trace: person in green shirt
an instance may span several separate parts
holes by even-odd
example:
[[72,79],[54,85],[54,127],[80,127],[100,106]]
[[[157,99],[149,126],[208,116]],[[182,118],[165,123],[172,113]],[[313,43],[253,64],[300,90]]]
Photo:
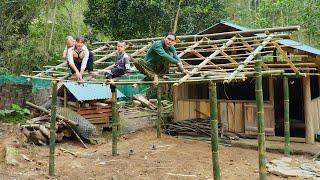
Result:
[[134,60],[134,64],[137,69],[138,70],[146,76],[148,80],[153,80],[153,84],[156,85],[158,84],[158,77],[163,75],[165,79],[165,74],[169,73],[169,67],[170,63],[175,64],[178,66],[180,71],[186,74],[188,73],[188,71],[184,69],[184,68],[177,54],[175,47],[173,46],[175,42],[176,38],[176,35],[172,32],[168,32],[163,40],[159,40],[154,42],[144,58],[145,59],[142,59]]

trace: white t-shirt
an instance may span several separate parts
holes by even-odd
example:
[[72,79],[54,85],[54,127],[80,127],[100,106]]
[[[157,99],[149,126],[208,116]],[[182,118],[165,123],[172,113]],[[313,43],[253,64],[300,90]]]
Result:
[[[85,45],[83,46],[81,51],[85,51],[85,55],[81,63],[81,69],[85,69],[86,68],[89,56],[89,52],[86,46]],[[68,63],[70,64],[74,64],[73,53],[72,53],[75,48],[76,47],[71,47],[67,49],[66,47],[64,51],[67,51],[67,55],[66,55]]]

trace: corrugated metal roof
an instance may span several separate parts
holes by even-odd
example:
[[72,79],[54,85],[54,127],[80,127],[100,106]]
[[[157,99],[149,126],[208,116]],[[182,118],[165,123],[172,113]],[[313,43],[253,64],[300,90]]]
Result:
[[[71,92],[78,101],[95,100],[106,99],[111,98],[112,94],[109,85],[101,84],[80,83],[72,82],[65,82],[62,87],[64,86],[65,87]],[[125,97],[125,95],[118,90],[117,91],[117,96],[118,98]]]
[[216,26],[220,24],[223,24],[234,28],[239,30],[240,31],[244,31],[251,30],[251,29],[235,24],[231,22],[223,21],[221,21],[217,23],[202,31],[197,34],[201,34],[206,31],[210,29],[215,27]]
[[283,45],[291,47],[303,51],[314,54],[315,55],[320,55],[320,50],[316,48],[310,46],[293,40],[289,39],[281,39],[283,40],[278,40],[278,44],[279,43]]

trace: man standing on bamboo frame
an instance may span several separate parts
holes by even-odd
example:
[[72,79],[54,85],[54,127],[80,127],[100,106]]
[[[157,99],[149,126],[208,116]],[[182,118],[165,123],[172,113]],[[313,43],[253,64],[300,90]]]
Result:
[[153,84],[156,85],[158,84],[158,79],[160,75],[164,78],[168,78],[164,75],[169,73],[169,64],[172,63],[177,65],[180,71],[186,74],[188,71],[184,69],[184,68],[176,52],[176,50],[174,46],[176,38],[176,34],[172,32],[168,32],[163,40],[161,40],[155,41],[147,53],[143,60],[139,59],[138,60],[134,60],[134,64],[137,69],[146,76],[148,80],[153,80]]

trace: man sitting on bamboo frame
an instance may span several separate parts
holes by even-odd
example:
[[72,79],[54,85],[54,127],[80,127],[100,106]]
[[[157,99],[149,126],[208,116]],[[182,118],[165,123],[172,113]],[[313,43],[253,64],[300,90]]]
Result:
[[153,43],[153,44],[147,53],[143,60],[139,59],[138,60],[134,60],[134,64],[137,69],[146,76],[148,80],[153,80],[153,84],[156,85],[158,84],[158,76],[162,76],[164,78],[168,78],[164,75],[169,73],[169,64],[171,63],[176,64],[179,68],[180,71],[186,74],[188,71],[184,69],[184,68],[176,52],[176,50],[174,46],[176,38],[176,35],[172,32],[168,32],[163,40],[159,40]]

